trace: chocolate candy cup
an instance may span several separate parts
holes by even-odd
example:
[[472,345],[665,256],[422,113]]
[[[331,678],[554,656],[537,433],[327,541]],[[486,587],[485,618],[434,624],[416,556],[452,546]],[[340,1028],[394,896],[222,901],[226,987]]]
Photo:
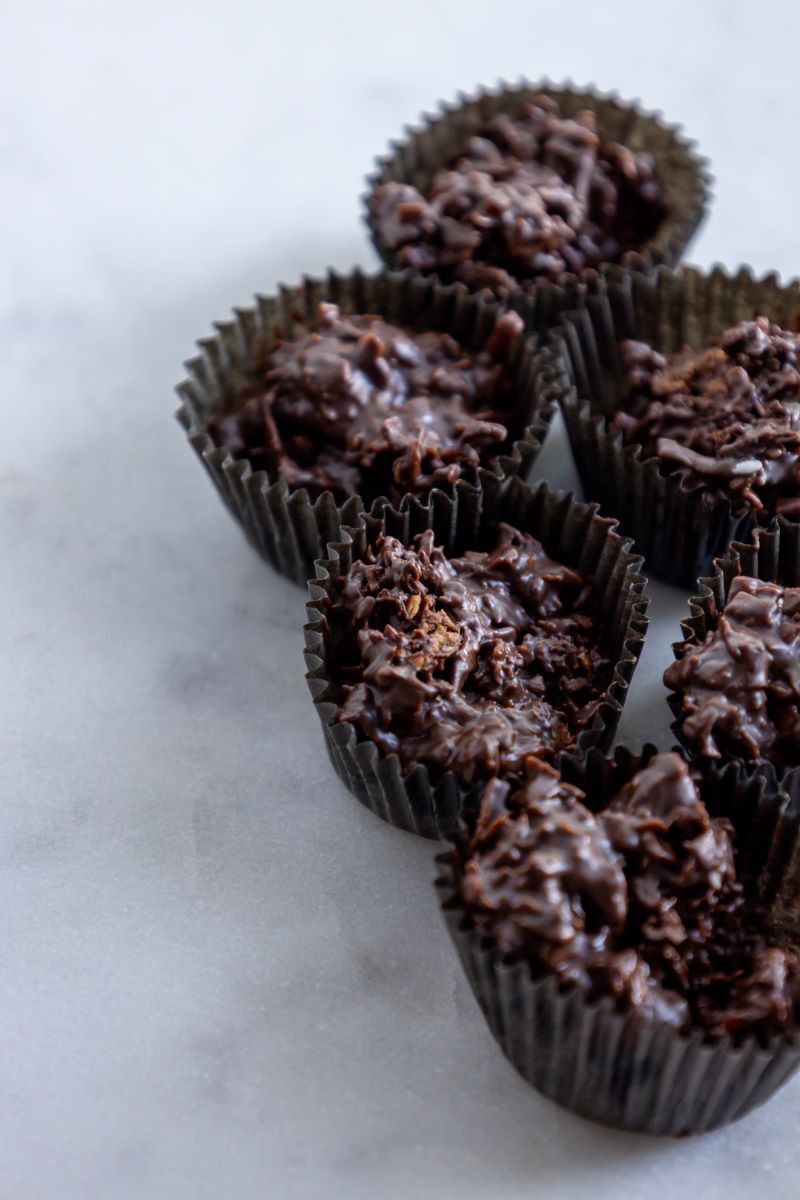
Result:
[[552,335],[552,344],[563,348],[575,386],[565,391],[560,400],[578,472],[585,491],[607,515],[618,518],[622,531],[634,539],[653,576],[690,589],[699,576],[710,573],[714,558],[725,553],[732,540],[748,540],[756,525],[763,525],[771,537],[779,536],[786,583],[800,584],[800,521],[784,516],[758,518],[752,509],[735,515],[727,498],[713,499],[703,486],[688,486],[682,470],[666,471],[659,457],[645,458],[640,444],[624,444],[620,433],[611,431],[608,420],[624,398],[626,384],[619,344],[626,339],[642,340],[667,356],[687,344],[698,349],[705,339],[755,315],[765,315],[788,330],[800,329],[800,282],[781,286],[773,274],[757,280],[746,267],[732,276],[719,266],[707,273],[691,267],[672,272],[662,268],[649,277],[611,267],[595,279],[586,293],[584,310],[568,314],[562,327]]
[[481,491],[459,482],[450,494],[434,491],[427,506],[409,497],[400,510],[385,506],[383,513],[370,515],[359,528],[350,530],[350,540],[330,547],[331,558],[317,562],[317,579],[309,581],[308,623],[305,627],[307,679],[331,760],[338,775],[357,799],[393,826],[428,837],[443,837],[457,828],[462,817],[476,806],[481,787],[466,788],[451,771],[436,778],[421,764],[406,769],[395,754],[381,754],[375,744],[359,733],[351,722],[335,723],[339,694],[331,679],[324,634],[324,598],[335,591],[336,581],[383,531],[409,545],[416,535],[429,527],[449,557],[481,546],[485,534],[502,521],[534,534],[551,557],[594,577],[593,610],[610,638],[615,662],[607,697],[577,739],[577,752],[583,755],[591,746],[610,748],[647,628],[645,580],[640,573],[642,559],[630,553],[630,544],[616,532],[614,523],[598,517],[595,506],[583,504],[569,494],[552,492],[544,483],[532,490],[515,477],[487,477]]
[[[798,570],[795,539],[789,539],[789,546],[784,546],[780,528],[756,530],[750,543],[733,542],[726,556],[715,559],[713,575],[696,580],[696,593],[689,598],[690,617],[681,621],[682,640],[673,644],[673,651],[677,660],[687,651],[703,642],[707,635],[717,629],[720,614],[724,609],[733,580],[738,576],[745,576],[782,585],[795,586]],[[682,692],[670,691],[667,698],[675,719],[672,729],[691,759],[705,769],[717,761],[701,754],[696,744],[683,734]],[[796,772],[800,775],[800,765],[788,767],[775,762],[775,774],[781,780]],[[744,755],[723,752],[722,759],[745,762]]]
[[[209,420],[234,407],[238,398],[259,379],[259,371],[278,338],[290,338],[314,325],[320,301],[334,302],[346,313],[378,313],[387,320],[416,329],[447,332],[471,350],[482,348],[503,309],[479,296],[467,296],[461,288],[445,288],[407,272],[366,275],[356,270],[346,276],[331,272],[323,279],[308,278],[295,287],[282,286],[274,296],[258,296],[253,307],[235,309],[233,318],[216,324],[217,333],[198,342],[201,353],[186,363],[188,378],[176,387],[182,402],[176,416],[227,507],[256,551],[275,569],[302,586],[314,572],[314,561],[325,554],[328,543],[338,540],[376,498],[355,496],[339,506],[329,491],[312,503],[305,488],[289,489],[284,481],[272,482],[264,470],[253,471],[246,459],[238,460],[214,443],[208,433]],[[540,349],[534,339],[521,333],[513,344],[508,359],[519,415],[521,435],[494,468],[479,468],[478,477],[526,474],[541,448],[554,408],[554,396],[563,386],[563,364],[552,351]]]
[[[731,1037],[708,1043],[699,1031],[687,1035],[658,1020],[616,1012],[610,999],[590,1003],[579,988],[560,991],[552,976],[534,981],[527,963],[505,964],[492,946],[481,941],[468,919],[457,893],[460,852],[459,845],[437,859],[440,869],[436,883],[446,924],[475,996],[503,1053],[522,1076],[547,1097],[579,1115],[625,1130],[672,1136],[702,1133],[738,1119],[770,1098],[800,1065],[800,1034],[763,1045],[752,1035],[737,1044]],[[767,905],[775,942],[783,940],[781,928],[784,865],[780,854],[786,801],[774,789],[774,778],[730,763],[722,772],[711,772],[701,785],[701,794],[712,813],[729,817],[744,848],[738,868],[754,900]],[[562,759],[562,775],[585,790],[590,807],[602,807],[627,779],[658,751],[648,745],[639,758],[620,746],[611,760],[593,749],[584,761]]]
[[[406,127],[404,138],[392,142],[389,153],[377,159],[364,196],[365,217],[375,249],[387,266],[397,266],[396,255],[381,243],[377,222],[371,210],[371,198],[378,187],[389,181],[405,182],[424,191],[437,170],[452,160],[479,127],[497,113],[512,113],[538,95],[545,94],[558,102],[560,115],[570,117],[587,108],[595,112],[598,132],[605,139],[621,143],[634,151],[647,151],[654,156],[669,213],[654,236],[639,255],[631,252],[622,261],[645,271],[659,265],[676,266],[701,224],[711,200],[712,178],[708,169],[708,160],[697,153],[694,142],[684,137],[679,126],[666,124],[657,113],[645,112],[636,103],[623,101],[616,94],[544,80],[537,82],[499,83],[496,88],[480,89],[472,97],[461,93],[453,103],[441,101],[437,113],[423,115],[420,125]],[[588,269],[579,275],[565,274],[557,284],[527,283],[521,289],[532,294],[529,308],[530,329],[547,330],[560,313],[574,306],[594,272]],[[516,306],[523,301],[511,291],[507,299]]]

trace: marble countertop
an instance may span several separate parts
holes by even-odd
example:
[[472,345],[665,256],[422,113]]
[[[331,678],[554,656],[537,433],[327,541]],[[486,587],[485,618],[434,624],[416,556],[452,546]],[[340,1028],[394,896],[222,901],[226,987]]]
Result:
[[[448,945],[431,885],[433,847],[387,827],[356,805],[333,775],[302,677],[302,593],[262,567],[223,511],[171,418],[181,364],[214,317],[300,272],[375,263],[359,220],[358,196],[373,155],[435,99],[502,75],[571,76],[636,96],[684,123],[713,160],[719,198],[691,257],[799,273],[795,73],[800,11],[793,3],[570,4],[407,1],[399,10],[362,5],[175,2],[103,3],[5,0],[0,55],[0,329],[4,435],[0,444],[3,644],[0,942],[0,1196],[9,1200],[220,1200],[370,1198],[625,1200],[698,1192],[707,1200],[792,1197],[800,1187],[799,1080],[742,1124],[690,1143],[663,1142],[604,1131],[558,1110],[525,1086],[495,1048]],[[669,715],[659,680],[686,598],[675,590],[652,585],[654,624],[619,734],[631,743],[668,739]],[[536,473],[560,484],[573,481],[562,431],[556,426]]]

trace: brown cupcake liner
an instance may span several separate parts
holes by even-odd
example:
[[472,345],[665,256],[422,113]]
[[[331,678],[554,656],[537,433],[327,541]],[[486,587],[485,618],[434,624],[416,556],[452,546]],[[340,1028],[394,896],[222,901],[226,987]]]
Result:
[[[289,489],[284,481],[272,482],[265,470],[253,471],[246,460],[239,460],[215,445],[208,433],[209,419],[235,407],[237,399],[256,384],[266,358],[279,338],[291,338],[316,323],[317,306],[322,300],[336,303],[346,312],[374,313],[419,330],[444,330],[470,348],[480,349],[503,311],[497,304],[407,272],[367,275],[357,270],[343,276],[332,271],[323,279],[306,278],[296,287],[281,286],[274,296],[256,296],[254,306],[235,309],[232,319],[216,323],[216,334],[198,342],[200,354],[185,364],[189,376],[176,388],[182,401],[176,416],[227,507],[256,551],[278,571],[302,586],[314,572],[314,562],[325,554],[328,543],[340,540],[375,498],[353,497],[340,506],[328,491],[312,503],[306,489]],[[552,416],[558,378],[563,379],[563,363],[549,350],[539,348],[533,338],[522,333],[513,345],[508,360],[519,408],[521,435],[494,468],[480,468],[478,478],[527,473],[540,450]]]
[[[624,444],[620,434],[611,430],[608,420],[625,396],[625,381],[619,346],[627,338],[645,341],[667,355],[687,345],[699,348],[705,339],[745,319],[765,314],[786,329],[800,329],[800,282],[780,286],[774,274],[756,280],[747,267],[731,275],[718,266],[708,273],[690,267],[674,272],[662,269],[650,275],[610,268],[590,284],[583,309],[566,315],[564,323],[552,336],[552,345],[562,348],[575,386],[564,391],[560,401],[576,465],[586,494],[600,503],[603,512],[618,519],[622,531],[633,538],[652,575],[679,586],[692,587],[699,576],[709,574],[715,557],[724,554],[732,541],[750,539],[759,522],[753,510],[735,514],[728,499],[713,499],[705,487],[688,484],[686,471],[664,471],[658,457],[645,458],[641,444]],[[800,522],[780,516],[764,519],[762,539],[778,541],[787,580],[800,583]]]
[[[792,537],[784,545],[780,527],[767,530],[755,529],[749,543],[733,542],[726,556],[714,560],[714,574],[696,581],[697,593],[689,598],[690,616],[681,621],[682,640],[673,643],[672,649],[677,660],[687,651],[700,644],[717,628],[719,617],[726,603],[733,579],[742,575],[787,586],[795,586],[800,574],[798,555],[798,538]],[[750,764],[741,756],[723,752],[720,759],[712,759],[700,753],[696,744],[683,735],[682,693],[670,690],[667,699],[674,718],[672,729],[692,763],[705,770],[713,767],[715,763],[732,761],[764,770],[770,778],[774,777],[782,791],[791,798],[797,792],[800,796],[800,767],[787,767],[768,763],[760,760]],[[798,848],[797,887],[800,893],[800,848]]]
[[337,581],[384,531],[408,545],[421,531],[433,528],[436,542],[451,556],[482,545],[486,534],[503,521],[536,535],[552,557],[593,576],[597,617],[611,634],[616,661],[607,697],[575,742],[580,755],[593,746],[610,747],[643,644],[647,626],[645,580],[640,573],[642,559],[630,553],[630,543],[617,534],[614,523],[597,516],[596,507],[579,502],[570,494],[553,492],[543,483],[532,490],[515,477],[487,478],[482,490],[458,483],[451,494],[433,493],[428,506],[408,497],[399,510],[386,506],[382,514],[373,513],[341,544],[329,546],[331,557],[317,563],[317,579],[309,582],[308,622],[305,627],[307,680],[334,768],[354,796],[377,815],[398,828],[432,838],[448,836],[476,806],[482,784],[468,788],[450,771],[437,778],[423,764],[405,768],[396,754],[384,754],[351,723],[336,723],[339,693],[331,678],[324,635],[326,598],[336,591]]
[[[377,159],[364,196],[365,218],[375,250],[388,267],[398,265],[394,253],[382,246],[370,202],[375,189],[389,181],[406,182],[425,192],[436,170],[449,162],[486,120],[499,113],[513,111],[542,93],[557,101],[562,114],[569,117],[587,108],[596,113],[598,129],[604,138],[622,143],[635,151],[649,151],[655,156],[670,212],[656,235],[639,254],[631,252],[622,260],[628,267],[648,271],[659,265],[676,266],[702,222],[710,205],[712,180],[707,159],[698,154],[695,142],[684,137],[680,126],[664,123],[660,114],[643,110],[637,103],[621,100],[616,94],[544,80],[537,82],[500,83],[494,88],[479,89],[472,97],[461,93],[454,102],[440,102],[436,113],[424,114],[419,125],[406,127],[403,138],[392,142],[389,153]],[[576,305],[595,272],[588,269],[578,275],[565,273],[557,283],[537,282],[519,285],[529,299],[509,293],[509,301],[526,311],[529,328],[542,331],[551,327],[560,314]]]
[[[461,848],[437,858],[440,870],[436,883],[446,924],[471,986],[496,1041],[514,1068],[541,1093],[576,1114],[625,1130],[671,1136],[698,1134],[732,1122],[768,1100],[800,1065],[800,1033],[762,1045],[755,1037],[705,1042],[701,1030],[680,1034],[666,1023],[616,1011],[610,998],[591,1002],[580,988],[561,990],[552,976],[534,980],[527,963],[506,963],[474,929],[457,893]],[[700,785],[709,809],[729,816],[736,828],[740,871],[756,903],[770,902],[770,892],[782,893],[783,862],[776,848],[781,839],[785,800],[769,788],[770,780],[733,763]],[[593,749],[583,763],[573,759],[562,764],[563,775],[589,791],[598,808],[657,750],[648,745],[640,758],[621,747],[610,761]],[[773,895],[770,905],[770,923],[776,943],[783,941],[780,906]]]

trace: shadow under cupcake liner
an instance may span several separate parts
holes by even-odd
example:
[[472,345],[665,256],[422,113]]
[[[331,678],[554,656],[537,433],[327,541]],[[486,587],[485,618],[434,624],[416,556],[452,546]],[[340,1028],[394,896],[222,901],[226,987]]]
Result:
[[[609,420],[626,396],[626,386],[619,344],[626,339],[644,341],[666,356],[687,345],[699,349],[705,339],[743,321],[763,314],[790,331],[800,329],[800,282],[780,286],[775,275],[756,280],[747,267],[732,276],[719,266],[708,273],[690,267],[674,272],[662,269],[649,276],[610,268],[595,278],[585,296],[585,308],[566,315],[563,325],[552,335],[552,344],[563,350],[574,385],[565,390],[560,401],[578,473],[587,495],[600,503],[602,511],[619,519],[621,531],[633,538],[652,575],[676,585],[692,588],[698,576],[709,573],[714,557],[725,553],[732,540],[750,540],[759,523],[753,509],[736,514],[727,499],[712,499],[705,488],[687,485],[685,471],[666,471],[657,457],[645,458],[642,445],[624,444],[620,433],[612,431]],[[787,582],[800,583],[800,521],[780,516],[764,518],[762,538],[779,542],[783,573]]]
[[[800,1033],[762,1045],[753,1035],[736,1042],[730,1037],[713,1042],[705,1041],[701,1032],[679,1033],[662,1021],[616,1011],[611,1000],[589,1001],[579,987],[561,991],[552,975],[534,980],[527,962],[506,963],[475,931],[458,895],[459,860],[462,850],[458,847],[436,859],[440,869],[436,884],[446,924],[468,980],[494,1037],[512,1066],[543,1095],[577,1114],[614,1127],[636,1132],[673,1136],[702,1133],[736,1120],[769,1099],[800,1065]],[[780,904],[782,865],[774,847],[780,839],[784,803],[762,774],[730,763],[704,783],[700,791],[713,814],[731,818],[743,847],[737,865],[755,902],[767,904],[776,942],[785,942]],[[573,758],[562,761],[563,777],[589,791],[588,806],[600,808],[638,767],[657,753],[654,747],[645,747],[641,758],[620,747],[611,761],[592,749],[583,762]]]
[[[497,87],[482,89],[471,95],[460,94],[454,102],[440,101],[438,112],[424,115],[419,126],[407,126],[403,137],[392,142],[388,153],[378,158],[374,172],[368,178],[364,201],[366,222],[377,253],[388,266],[397,266],[396,254],[382,245],[370,202],[376,188],[389,181],[406,182],[424,193],[437,169],[450,163],[484,122],[499,113],[513,112],[542,93],[557,101],[561,116],[572,117],[588,108],[596,114],[598,132],[605,140],[622,143],[634,152],[648,151],[654,155],[669,212],[656,234],[640,252],[629,251],[621,260],[625,265],[647,271],[659,265],[676,266],[705,217],[711,198],[712,179],[707,159],[697,153],[695,142],[684,136],[680,126],[665,123],[660,114],[643,110],[636,102],[626,102],[613,93],[544,80],[537,82],[498,83]],[[529,329],[547,331],[564,311],[575,307],[594,271],[589,269],[577,275],[566,273],[558,283],[532,281],[520,285],[520,291],[530,293],[527,299],[511,290],[503,301],[526,311]]]
[[[214,443],[208,432],[210,420],[236,408],[237,401],[257,386],[265,360],[279,339],[291,339],[316,324],[319,302],[330,301],[348,313],[376,313],[388,320],[420,330],[446,331],[472,351],[481,349],[503,310],[496,303],[406,272],[367,275],[357,270],[345,275],[331,272],[323,279],[306,278],[298,287],[281,287],[275,295],[256,297],[254,306],[235,309],[232,319],[216,323],[216,333],[198,342],[200,354],[186,363],[187,377],[176,389],[182,401],[176,415],[190,443],[211,478],[223,502],[257,552],[278,571],[303,587],[331,541],[339,541],[376,498],[356,496],[339,505],[329,491],[313,502],[305,489],[290,489],[284,481],[271,482],[266,470],[253,471],[247,459],[237,459]],[[478,478],[527,473],[540,450],[554,410],[554,396],[563,386],[563,363],[551,350],[539,348],[535,340],[523,333],[514,342],[507,363],[513,382],[519,435],[495,466],[478,469]]]
[[499,523],[506,522],[539,538],[550,557],[593,576],[593,611],[611,644],[614,666],[606,697],[576,741],[576,752],[583,755],[591,746],[610,747],[647,632],[647,601],[641,559],[630,552],[630,543],[616,532],[614,523],[597,516],[596,507],[578,501],[570,494],[552,492],[544,483],[531,490],[516,477],[486,479],[482,490],[459,482],[449,493],[435,491],[426,505],[408,497],[399,510],[386,505],[382,513],[366,516],[347,542],[329,547],[332,557],[317,563],[317,579],[309,582],[308,622],[305,627],[307,679],[334,769],[354,796],[381,818],[401,829],[434,839],[452,833],[476,807],[482,785],[467,787],[450,771],[437,778],[425,765],[405,767],[396,754],[384,754],[350,722],[335,721],[341,695],[332,678],[325,638],[325,603],[355,560],[384,532],[409,545],[416,535],[430,528],[449,557],[480,548]]

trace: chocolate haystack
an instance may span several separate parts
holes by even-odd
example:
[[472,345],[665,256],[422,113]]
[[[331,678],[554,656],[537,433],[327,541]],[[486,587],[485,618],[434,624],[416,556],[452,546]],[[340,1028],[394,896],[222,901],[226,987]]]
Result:
[[247,397],[238,409],[211,422],[208,430],[215,443],[267,473],[271,482],[284,479],[290,488],[306,488],[313,500],[329,489],[339,503],[356,494],[370,501],[384,495],[397,504],[407,491],[424,498],[433,487],[451,484],[463,476],[476,481],[479,466],[492,466],[522,432],[514,407],[513,384],[505,365],[511,346],[522,329],[522,318],[510,312],[501,316],[482,351],[468,353],[449,335],[439,332],[414,333],[371,315],[343,316],[336,305],[323,303],[319,309],[319,328],[278,345],[266,359],[262,389]]
[[781,767],[800,764],[800,588],[790,588],[744,576],[734,577],[716,628],[709,632],[701,644],[687,643],[678,660],[666,669],[664,684],[680,694],[682,707],[681,730],[685,742],[714,759],[726,752],[749,760],[766,759]]
[[667,1021],[678,1029],[701,1028],[709,1038],[754,1034],[763,1039],[793,1031],[800,1001],[800,965],[795,955],[769,945],[747,905],[736,872],[732,827],[725,819],[711,818],[680,755],[658,754],[596,815],[588,809],[583,791],[563,782],[547,764],[515,793],[508,784],[494,779],[486,788],[475,830],[467,848],[460,884],[460,897],[477,931],[509,961],[528,960],[535,977],[554,974],[562,985],[578,985],[594,999],[611,996],[620,1009]]
[[573,747],[578,733],[590,723],[610,681],[611,666],[588,609],[590,580],[549,558],[533,536],[501,524],[494,549],[448,560],[429,531],[418,536],[410,549],[394,538],[382,537],[364,561],[355,561],[327,609],[329,659],[333,678],[344,693],[337,720],[352,722],[384,751],[397,753],[405,764],[423,763],[435,772],[453,770],[466,786],[500,771],[523,774],[531,757]]
[[557,279],[565,273],[619,260],[624,251],[641,248],[656,232],[667,213],[651,157],[599,138],[592,111],[581,112],[573,119],[559,116],[557,102],[542,94],[514,115],[498,114],[486,122],[447,167],[437,171],[424,195],[408,183],[388,182],[378,187],[370,201],[381,248],[392,252],[398,265],[436,271],[444,279],[500,293],[525,281],[540,278]]
[[800,517],[800,335],[784,331],[763,317],[745,322],[708,341],[699,353],[687,349],[667,359],[642,342],[623,342],[623,355],[628,374],[629,394],[612,423],[628,442],[642,443],[646,456],[658,456],[668,469],[681,470],[689,486],[703,487],[715,498],[729,498],[735,513],[747,510]]

